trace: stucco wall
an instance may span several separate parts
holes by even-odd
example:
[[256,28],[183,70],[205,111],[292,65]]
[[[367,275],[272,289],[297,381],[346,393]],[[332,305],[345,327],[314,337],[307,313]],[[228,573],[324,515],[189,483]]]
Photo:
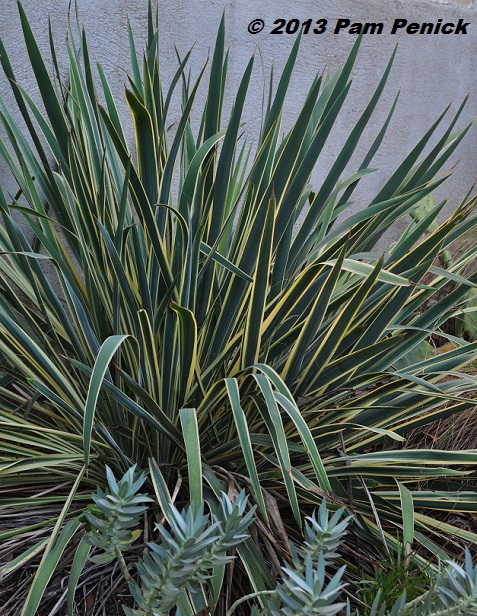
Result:
[[[477,0],[410,0],[324,1],[301,0],[293,5],[287,0],[209,0],[177,0],[173,3],[159,0],[163,78],[166,85],[177,67],[174,45],[183,53],[194,45],[192,65],[196,75],[208,56],[223,10],[226,16],[227,44],[230,49],[229,76],[232,93],[249,58],[259,47],[263,63],[257,60],[245,118],[251,137],[258,128],[264,78],[273,62],[277,72],[283,65],[295,39],[294,35],[270,35],[275,19],[328,19],[327,31],[322,34],[304,36],[299,60],[293,80],[284,120],[285,127],[292,121],[298,105],[303,101],[313,76],[327,66],[334,69],[343,63],[355,40],[355,36],[344,31],[339,34],[332,33],[337,19],[350,19],[350,23],[383,22],[383,33],[364,36],[345,113],[333,133],[334,137],[312,179],[317,184],[346,138],[377,83],[396,44],[399,48],[388,85],[367,133],[363,149],[376,135],[398,90],[402,93],[385,142],[372,164],[380,170],[366,178],[354,208],[362,207],[437,116],[453,100],[455,108],[468,93],[470,98],[460,122],[461,127],[476,116]],[[89,34],[91,56],[100,61],[117,95],[121,100],[128,62],[127,19],[131,19],[140,49],[145,36],[147,0],[78,0],[79,15]],[[48,56],[48,14],[50,14],[56,42],[60,48],[67,31],[68,0],[23,0],[41,49]],[[15,0],[0,0],[0,35],[10,53],[13,66],[22,85],[31,91],[32,81],[22,40],[17,8]],[[455,206],[477,178],[477,146],[475,132],[471,132],[449,165],[460,161],[452,178],[438,191],[437,198],[448,197],[450,206]],[[469,24],[466,34],[407,34],[402,28],[394,35],[389,34],[395,19],[406,19],[410,22],[457,23],[460,19]],[[266,24],[262,32],[254,35],[248,33],[247,26],[252,20],[261,18]],[[4,80],[0,79],[0,90],[7,100],[13,101]],[[1,166],[0,179],[11,190],[15,189]],[[60,60],[63,71],[67,67],[64,55]],[[229,107],[233,99],[230,95],[226,103]]]

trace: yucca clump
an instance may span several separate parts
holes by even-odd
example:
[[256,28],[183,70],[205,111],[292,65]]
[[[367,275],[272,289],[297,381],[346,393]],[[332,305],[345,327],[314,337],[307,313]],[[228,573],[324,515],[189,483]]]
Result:
[[[157,23],[149,6],[148,43],[140,61],[130,31],[131,65],[126,97],[136,142],[130,145],[101,65],[91,66],[86,32],[71,33],[66,44],[71,68],[67,80],[60,75],[51,33],[53,75],[47,71],[22,6],[18,3],[23,32],[44,113],[19,83],[0,41],[0,61],[29,135],[29,140],[0,96],[0,121],[8,138],[0,143],[0,155],[19,185],[15,198],[0,191],[0,306],[2,511],[22,512],[32,502],[53,508],[40,541],[28,552],[3,551],[9,576],[39,553],[44,554],[23,613],[32,615],[66,546],[82,533],[81,511],[95,485],[104,486],[104,467],[150,469],[162,508],[175,490],[181,499],[216,510],[222,492],[246,490],[259,519],[252,539],[237,546],[238,569],[254,591],[274,589],[281,569],[269,555],[301,534],[303,520],[326,497],[334,508],[347,507],[359,522],[349,530],[369,556],[352,564],[356,576],[370,575],[373,559],[404,546],[422,566],[433,555],[445,556],[441,547],[444,533],[449,551],[462,541],[475,542],[477,534],[445,523],[445,511],[474,511],[477,494],[467,480],[468,469],[477,463],[477,451],[406,450],[406,433],[471,408],[475,378],[458,371],[474,358],[477,344],[453,336],[453,350],[419,360],[413,352],[450,317],[466,311],[465,296],[477,279],[459,275],[474,255],[470,250],[445,268],[433,264],[454,239],[475,226],[474,200],[466,197],[452,216],[423,237],[444,206],[438,203],[381,256],[372,252],[376,243],[395,221],[412,211],[446,179],[445,165],[471,126],[457,127],[463,104],[445,124],[450,109],[445,110],[362,211],[340,222],[384,137],[395,105],[358,168],[350,169],[350,161],[371,119],[388,77],[393,58],[321,185],[310,186],[310,177],[347,97],[359,39],[341,70],[315,78],[290,130],[282,135],[281,114],[299,51],[299,37],[264,109],[261,131],[252,144],[242,136],[242,116],[253,81],[253,57],[244,71],[229,116],[222,112],[227,79],[224,22],[220,25],[210,66],[192,83],[187,68],[190,53],[179,59],[177,72],[168,89],[160,81]],[[167,114],[176,89],[181,89],[181,117],[171,133]],[[436,302],[429,300],[451,280],[455,288]],[[196,95],[201,86],[208,92],[203,110],[197,109]],[[19,543],[28,531],[28,523],[13,532]],[[31,232],[31,241],[17,223],[20,215]],[[41,266],[46,259],[56,274],[48,277]]]

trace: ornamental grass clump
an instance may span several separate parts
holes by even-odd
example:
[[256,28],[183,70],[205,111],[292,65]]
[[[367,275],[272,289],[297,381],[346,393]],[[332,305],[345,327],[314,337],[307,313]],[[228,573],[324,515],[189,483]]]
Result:
[[[461,276],[476,250],[463,253],[445,268],[433,264],[455,239],[475,227],[474,198],[466,197],[451,216],[422,238],[445,205],[440,202],[381,255],[373,249],[384,233],[445,181],[447,162],[471,127],[458,125],[465,101],[452,113],[446,108],[361,211],[344,218],[356,187],[365,181],[392,117],[397,98],[360,164],[351,168],[351,160],[369,125],[390,73],[393,56],[320,186],[309,180],[348,97],[359,38],[342,68],[332,75],[317,74],[289,132],[281,133],[282,110],[299,52],[299,36],[264,108],[260,133],[250,140],[241,120],[253,82],[254,57],[250,60],[225,112],[228,60],[222,19],[209,66],[194,81],[189,76],[189,53],[178,59],[177,70],[168,88],[160,80],[157,22],[150,6],[147,45],[140,60],[130,29],[131,65],[125,93],[131,124],[126,128],[100,63],[92,65],[85,31],[68,36],[69,75],[58,71],[57,46],[50,31],[52,73],[47,70],[21,3],[17,4],[37,91],[27,93],[16,77],[4,45],[0,41],[0,64],[11,87],[22,125],[0,96],[0,122],[7,138],[0,140],[0,155],[19,187],[15,196],[0,191],[0,353],[1,515],[30,515],[32,502],[47,514],[39,529],[28,520],[0,533],[0,557],[13,602],[33,615],[59,563],[66,563],[84,530],[82,512],[96,486],[105,489],[105,463],[117,474],[133,466],[152,474],[143,489],[161,486],[159,503],[163,509],[171,496],[217,511],[221,493],[246,491],[257,512],[250,538],[237,546],[237,563],[243,585],[230,584],[233,593],[274,590],[281,571],[273,555],[302,533],[303,521],[326,497],[333,508],[344,507],[357,518],[345,541],[358,541],[367,559],[349,556],[354,576],[369,576],[384,553],[410,548],[418,565],[477,540],[477,534],[446,522],[446,511],[475,511],[477,494],[467,476],[477,462],[477,451],[405,449],[405,435],[434,421],[453,417],[474,405],[468,393],[476,389],[476,377],[459,371],[474,358],[477,344],[453,335],[453,350],[417,360],[414,351],[450,318],[466,312],[466,292],[475,286],[477,275]],[[29,590],[14,585],[17,570],[41,557]],[[171,130],[168,111],[178,91],[181,99],[180,117]],[[198,612],[189,596],[182,614]],[[430,301],[451,280],[452,292]],[[199,87],[207,91],[202,109],[196,99]],[[217,615],[225,604],[215,596]],[[134,131],[134,145],[128,141],[129,127]]]

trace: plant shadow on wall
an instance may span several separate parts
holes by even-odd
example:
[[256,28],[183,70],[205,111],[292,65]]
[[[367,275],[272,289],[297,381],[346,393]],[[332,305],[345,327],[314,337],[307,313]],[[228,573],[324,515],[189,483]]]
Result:
[[[299,36],[263,113],[261,130],[251,145],[242,134],[241,118],[252,76],[253,57],[244,71],[229,118],[221,118],[227,71],[223,20],[219,29],[207,79],[205,69],[194,83],[184,56],[168,89],[160,83],[157,24],[150,6],[147,48],[140,63],[130,32],[131,68],[126,95],[134,127],[135,151],[130,150],[111,91],[100,65],[91,67],[85,32],[67,42],[70,65],[68,80],[61,78],[51,33],[53,75],[48,74],[23,9],[18,4],[23,31],[44,113],[17,81],[2,42],[0,60],[29,137],[0,98],[0,119],[8,139],[0,141],[0,155],[19,185],[16,197],[1,193],[0,261],[1,445],[0,490],[3,614],[62,613],[68,593],[61,578],[70,578],[68,613],[83,613],[93,596],[90,613],[103,613],[100,590],[90,591],[103,572],[113,593],[108,570],[83,538],[97,526],[96,549],[111,549],[126,579],[153,585],[154,557],[143,553],[147,543],[171,547],[177,528],[189,533],[231,534],[237,546],[219,542],[208,571],[180,581],[175,614],[226,614],[237,599],[255,593],[256,607],[283,613],[311,613],[285,603],[295,564],[319,596],[326,576],[357,610],[355,581],[372,580],[384,553],[406,553],[406,571],[426,568],[430,579],[440,579],[438,559],[460,554],[463,543],[475,545],[477,534],[448,524],[445,513],[475,511],[477,495],[468,477],[477,462],[477,451],[406,450],[404,434],[437,420],[456,416],[474,405],[464,394],[477,389],[475,377],[458,371],[474,358],[477,345],[454,335],[452,351],[416,361],[412,351],[450,318],[465,311],[466,292],[475,286],[477,275],[460,276],[476,251],[470,248],[445,269],[432,263],[454,240],[477,225],[473,199],[465,199],[452,216],[421,239],[444,206],[440,202],[411,226],[383,256],[372,249],[391,224],[413,210],[447,178],[444,166],[470,127],[456,128],[463,105],[450,117],[447,108],[365,208],[339,223],[385,135],[396,101],[359,167],[350,174],[346,169],[385,87],[393,58],[320,187],[309,186],[310,176],[346,100],[359,39],[342,69],[332,75],[316,77],[290,131],[282,136],[279,120],[298,54]],[[317,549],[307,556],[304,530],[325,497],[331,510],[345,508],[352,521],[339,549],[346,574]],[[149,474],[144,487],[156,503],[145,512],[144,500],[129,502],[141,485],[127,472],[134,465]],[[169,135],[167,112],[175,91],[181,91],[182,115]],[[199,124],[193,126],[190,116],[199,86],[208,90]],[[451,280],[454,288],[433,304],[428,301]],[[107,502],[112,516],[122,520],[111,535]],[[99,485],[105,493],[91,506],[91,495]],[[235,612],[249,614],[253,608],[244,600]],[[34,238],[31,242],[17,222],[20,216]],[[43,262],[51,263],[56,276],[45,276]],[[139,510],[142,529],[130,530]],[[272,608],[266,597],[279,587]],[[468,584],[470,600],[475,602],[474,586]],[[154,613],[136,605],[135,614]]]

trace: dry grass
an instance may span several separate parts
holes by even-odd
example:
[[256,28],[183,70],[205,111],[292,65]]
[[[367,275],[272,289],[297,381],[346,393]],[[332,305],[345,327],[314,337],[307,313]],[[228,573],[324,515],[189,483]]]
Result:
[[[75,596],[74,611],[74,616],[114,616],[124,614],[121,604],[134,606],[127,587],[116,562],[108,565],[98,565],[94,563],[87,563],[81,575]],[[39,558],[27,566],[4,576],[0,583],[0,616],[20,616],[27,595],[37,570]],[[74,544],[62,557],[61,564],[50,581],[40,606],[37,612],[37,616],[67,616],[66,604],[69,574],[76,547]],[[133,563],[139,555],[131,553],[126,556],[132,569]]]
[[[460,450],[477,449],[477,406],[450,417],[427,425],[424,429],[420,428],[413,431],[407,437],[406,447],[410,448],[437,449],[442,449],[455,451]],[[465,397],[477,397],[477,391],[468,393]]]

